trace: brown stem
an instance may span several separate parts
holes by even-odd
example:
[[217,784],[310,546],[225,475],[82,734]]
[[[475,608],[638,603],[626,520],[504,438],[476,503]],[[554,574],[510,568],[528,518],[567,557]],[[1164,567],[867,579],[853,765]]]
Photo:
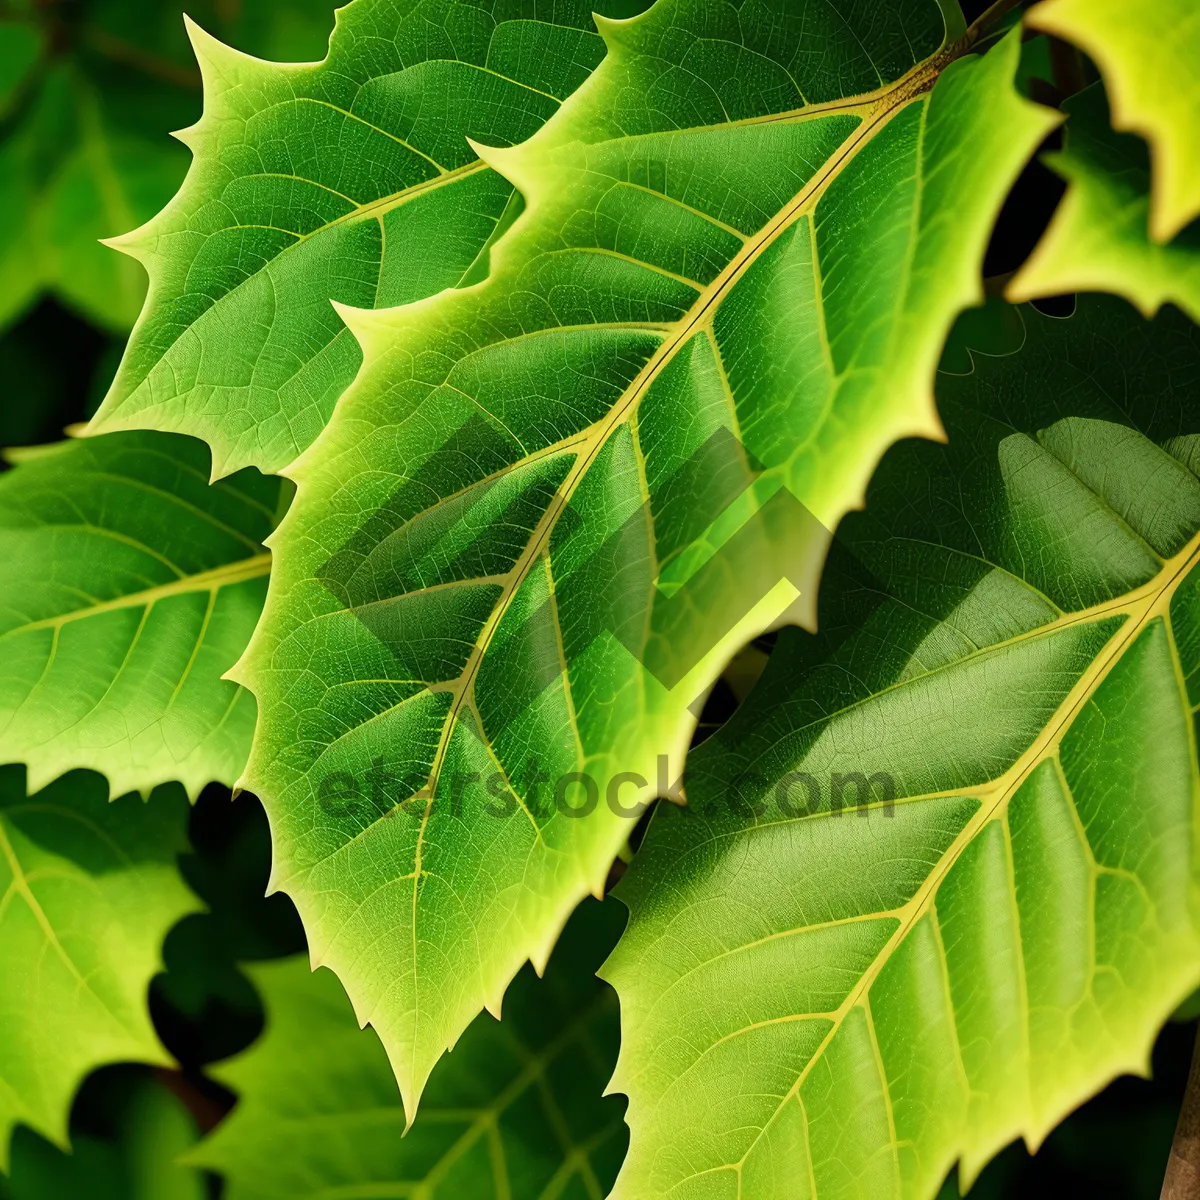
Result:
[[984,277],[984,289],[986,297],[1002,297],[1009,283],[1014,278],[1016,270],[997,275]]
[[1049,37],[1049,56],[1055,85],[1064,96],[1072,96],[1083,90],[1087,83],[1084,73],[1082,60],[1076,47],[1055,37]]
[[1200,1027],[1198,1029],[1188,1080],[1165,1174],[1161,1200],[1200,1200]]
[[229,1106],[223,1105],[217,1100],[203,1092],[179,1070],[168,1068],[156,1068],[154,1073],[159,1082],[175,1095],[189,1111],[201,1133],[209,1133],[226,1114]]
[[991,31],[994,26],[1013,9],[1024,2],[1024,0],[995,0],[968,28],[966,38],[972,44]]

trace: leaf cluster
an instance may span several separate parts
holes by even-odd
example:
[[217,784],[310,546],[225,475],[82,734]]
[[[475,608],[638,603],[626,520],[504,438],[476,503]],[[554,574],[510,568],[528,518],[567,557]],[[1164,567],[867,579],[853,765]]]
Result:
[[577,0],[350,0],[208,0],[187,13],[141,0],[3,0],[0,14],[0,362],[20,392],[0,425],[0,767],[0,1196],[267,1197],[364,1193],[416,1197],[934,1197],[1026,1186],[1013,1140],[1090,1179],[1113,1112],[1144,1148],[1126,1161],[1131,1194],[1156,1194],[1182,1077],[1157,1085],[1142,1125],[1126,1121],[1118,1087],[1057,1130],[1066,1115],[1113,1080],[1181,1050],[1165,1023],[1200,983],[1200,231],[1200,27],[1180,0],[1146,11],[1118,0],[997,4],[969,22],[954,1],[614,0],[595,17]]

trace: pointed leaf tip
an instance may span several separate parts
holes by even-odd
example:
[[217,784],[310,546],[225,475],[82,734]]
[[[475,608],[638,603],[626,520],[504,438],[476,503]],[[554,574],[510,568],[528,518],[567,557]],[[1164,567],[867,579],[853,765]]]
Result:
[[207,53],[225,51],[231,51],[231,47],[224,43],[184,11],[182,15],[186,33],[198,58]]
[[521,169],[529,157],[522,143],[508,147],[490,146],[467,137],[466,140],[471,149],[481,161],[522,190]]
[[613,18],[594,11],[591,15],[599,35],[610,49],[622,44],[624,36],[633,25],[643,19],[646,14],[642,13],[626,18]]

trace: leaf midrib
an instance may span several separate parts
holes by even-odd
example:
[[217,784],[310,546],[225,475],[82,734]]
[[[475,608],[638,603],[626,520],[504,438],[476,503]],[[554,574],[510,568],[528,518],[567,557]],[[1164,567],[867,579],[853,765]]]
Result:
[[[926,70],[936,76],[951,58],[967,50],[974,39],[969,32],[964,38],[917,65],[899,81],[886,87],[854,97],[820,102],[784,112],[739,119],[714,125],[689,127],[691,133],[795,120],[877,106],[899,92],[902,98],[896,105],[896,111],[915,94],[903,96],[904,85],[910,86]],[[347,223],[372,217],[378,218],[420,196],[490,168],[479,158],[459,168],[447,169],[434,164],[440,173],[396,192],[364,204],[357,204],[348,197],[343,197],[354,206],[347,212],[305,233],[279,228],[294,239],[275,254],[261,270],[265,271],[282,256],[312,238]],[[190,323],[158,355],[151,370],[163,362],[174,347],[190,328]],[[217,305],[246,286],[262,272],[256,272],[248,279],[241,282],[212,302]],[[144,387],[149,375],[149,369],[137,385],[122,398],[127,399]],[[126,238],[134,239],[132,234],[112,239],[109,244],[122,249]],[[260,227],[238,223],[225,227],[233,230]],[[325,187],[316,181],[294,176],[297,181]],[[743,241],[749,240],[745,234],[730,228]],[[721,222],[715,221],[716,226],[726,228]]]
[[[412,1038],[415,1044],[420,1014],[417,947],[418,903],[423,867],[423,844],[440,776],[452,736],[490,642],[519,587],[527,577],[564,508],[613,431],[638,404],[643,394],[692,335],[707,327],[718,304],[780,234],[814,205],[834,178],[879,131],[910,103],[932,88],[944,66],[971,47],[969,36],[941,50],[878,95],[835,102],[839,110],[861,109],[863,119],[785,207],[750,239],[700,295],[605,416],[574,439],[584,446],[529,539],[519,559],[508,574],[509,580],[484,624],[457,679],[438,688],[453,697],[442,726],[426,783],[410,799],[425,799],[413,852],[412,895],[410,921],[413,992]],[[794,113],[773,115],[774,120],[804,120],[828,111],[835,105],[820,105]],[[357,841],[377,825],[382,816],[355,835]]]
[[[23,899],[48,943],[80,987],[93,996],[102,1011],[124,1035],[132,1039],[133,1043],[141,1043],[137,1030],[130,1027],[112,1010],[105,999],[94,987],[89,976],[81,972],[60,941],[48,917],[31,887],[29,879],[8,836],[4,820],[0,816],[0,854],[7,863],[12,875],[11,889]],[[78,876],[73,871],[69,876],[73,881],[78,882]]]
[[[931,87],[948,61],[970,44],[965,42],[942,51],[919,65],[875,100],[846,101],[844,108],[863,107],[863,120],[784,208],[744,245],[710,285],[701,292],[683,319],[675,326],[609,412],[579,437],[584,447],[532,533],[505,586],[475,642],[459,677],[438,690],[450,691],[453,698],[443,722],[427,782],[411,799],[426,799],[414,845],[410,923],[413,991],[412,1038],[415,1045],[420,1017],[417,942],[418,904],[423,867],[423,842],[451,738],[488,647],[515,594],[532,569],[566,504],[612,433],[640,401],[642,395],[694,333],[706,328],[721,300],[779,235],[817,202],[828,185],[855,156],[894,116]],[[379,818],[356,836],[356,840],[378,824]],[[802,120],[813,116],[807,110],[791,119]],[[569,688],[569,673],[564,678]]]
[[[650,359],[605,416],[572,440],[583,446],[574,463],[530,537],[520,558],[508,574],[509,581],[484,625],[460,676],[447,687],[456,696],[447,717],[425,790],[431,804],[452,729],[492,639],[515,594],[539,556],[562,511],[612,433],[636,407],[647,389],[693,335],[707,328],[720,302],[761,256],[790,225],[799,220],[846,165],[894,117],[931,85],[944,65],[939,54],[916,68],[875,100],[846,102],[842,107],[863,109],[863,120],[784,208],[745,244],[709,286],[703,289],[684,317],[673,326]],[[814,115],[807,108],[789,118],[802,121]],[[426,822],[423,818],[418,844]]]
[[[1051,635],[1074,625],[1093,623],[1114,615],[1131,615],[1140,607],[1146,610],[1140,628],[1153,616],[1156,604],[1171,596],[1177,583],[1200,558],[1200,534],[1189,544],[1193,555],[1164,586],[1162,581],[1172,567],[1169,562],[1147,583],[1125,595],[1074,613],[1066,613],[1053,621],[978,650],[912,678],[903,679],[807,723],[789,729],[789,736],[831,723],[853,711],[874,703],[879,697],[952,670],[966,661],[1003,652],[1010,647]],[[666,997],[692,974],[721,959],[756,948],[761,945],[820,930],[888,918],[904,921],[915,900],[911,899],[897,908],[872,911],[778,930],[750,942],[739,944],[700,962],[676,978],[656,998],[641,1020],[644,1025]],[[864,804],[857,811],[868,812],[944,798],[973,797],[985,801],[993,792],[1002,791],[1001,802],[1014,794],[1025,776],[1005,784],[1024,758],[1024,754],[1005,774],[983,783]],[[840,1008],[831,1012],[803,1013],[783,1018],[770,1019],[734,1030],[718,1039],[706,1051],[752,1028],[795,1020],[833,1018],[842,1012]],[[829,819],[830,813],[822,811],[753,824],[753,833],[782,826],[793,827],[805,822]],[[742,835],[742,830],[712,834],[712,842]],[[1062,717],[1063,725],[1058,736],[1070,726],[1075,711]],[[1033,755],[1032,769],[1043,760],[1032,747],[1024,753]],[[979,829],[991,819],[999,802],[980,821]],[[1128,874],[1115,868],[1100,868],[1107,873]],[[1128,639],[1113,653],[1115,662]],[[892,947],[890,942],[880,954],[886,956]],[[897,932],[902,941],[904,930]],[[953,845],[945,854],[953,853]]]
[[1133,594],[1125,609],[1130,617],[1103,647],[1038,736],[1012,766],[997,779],[981,787],[957,790],[951,794],[977,797],[981,806],[960,832],[911,899],[892,915],[899,915],[899,925],[834,1014],[799,1014],[789,1020],[826,1015],[832,1024],[793,1085],[735,1164],[727,1164],[710,1170],[740,1169],[784,1105],[798,1097],[804,1082],[851,1011],[865,1001],[880,971],[930,906],[938,887],[965,849],[1008,802],[1028,776],[1056,748],[1082,708],[1126,650],[1153,619],[1167,614],[1176,589],[1191,569],[1200,564],[1200,533],[1178,554],[1171,558],[1152,582]]
[[169,583],[146,589],[55,616],[19,625],[0,633],[0,639],[43,629],[59,630],[66,624],[107,612],[140,607],[150,608],[159,601],[173,596],[197,593],[214,593],[225,587],[270,574],[271,554],[267,552],[207,571],[180,578]]

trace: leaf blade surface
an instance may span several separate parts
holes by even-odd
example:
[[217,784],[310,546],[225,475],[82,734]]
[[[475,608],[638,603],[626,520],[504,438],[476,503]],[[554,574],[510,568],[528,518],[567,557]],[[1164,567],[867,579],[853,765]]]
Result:
[[[232,1200],[319,1196],[331,1189],[416,1191],[435,1200],[467,1195],[495,1195],[527,1200],[549,1195],[603,1196],[615,1177],[625,1143],[619,1102],[602,1099],[603,1083],[616,1054],[617,1013],[612,992],[594,978],[595,967],[614,941],[622,916],[611,905],[588,904],[572,921],[543,981],[522,975],[503,1024],[482,1015],[435,1073],[419,1120],[405,1135],[405,1115],[386,1056],[372,1032],[359,1030],[343,991],[329,972],[313,972],[300,957],[252,969],[268,1010],[268,1032],[258,1045],[216,1070],[220,1079],[241,1094],[236,1111],[188,1159],[224,1174]],[[313,1128],[330,1130],[330,1141],[313,1137]]]
[[145,225],[113,243],[142,262],[151,276],[151,294],[112,388],[91,427],[97,432],[150,427],[191,434],[209,441],[218,475],[252,464],[269,473],[288,465],[315,438],[360,364],[359,350],[329,301],[368,307],[404,303],[456,285],[486,264],[488,246],[512,201],[512,187],[474,157],[468,136],[507,145],[531,135],[598,62],[603,52],[586,5],[572,1],[530,19],[525,6],[507,2],[490,10],[457,1],[435,7],[412,0],[358,0],[340,10],[328,55],[320,64],[271,64],[228,48],[193,24],[189,27],[205,83],[205,115],[181,136],[194,154],[193,167],[175,199]]
[[251,473],[208,486],[208,457],[200,443],[174,435],[135,432],[11,452],[18,465],[0,477],[0,545],[9,568],[0,584],[0,724],[4,760],[26,762],[35,789],[75,766],[105,773],[116,795],[179,779],[193,798],[208,781],[234,782],[246,761],[255,720],[253,697],[222,677],[242,653],[261,611],[271,559],[261,542],[273,526],[279,500],[279,482]]
[[19,769],[0,769],[0,876],[4,899],[0,909],[0,938],[7,966],[0,984],[0,1003],[3,1007],[3,1082],[0,1086],[0,1163],[7,1170],[12,1126],[21,1121],[65,1149],[70,1104],[81,1078],[98,1065],[132,1060],[167,1065],[171,1061],[155,1036],[146,1001],[150,979],[161,967],[161,943],[169,927],[198,904],[179,874],[175,856],[185,848],[187,807],[182,797],[158,794],[149,804],[132,795],[110,803],[103,782],[92,774],[76,773],[27,798]]
[[619,893],[632,908],[628,930],[603,972],[621,995],[624,1044],[613,1087],[630,1095],[631,1150],[614,1195],[775,1195],[932,1196],[956,1158],[967,1187],[994,1152],[1020,1134],[1035,1148],[1063,1115],[1121,1071],[1145,1073],[1156,1029],[1193,985],[1200,926],[1195,851],[1198,804],[1194,719],[1200,485],[1189,467],[1197,411],[1189,380],[1200,357],[1195,328],[1171,310],[1141,327],[1118,302],[1087,297],[1069,322],[1026,313],[1028,344],[1016,355],[975,361],[975,374],[939,381],[949,447],[902,443],[882,463],[863,514],[848,519],[823,589],[823,640],[784,634],[761,683],[727,727],[693,755],[686,810],[660,810]]
[[[276,557],[267,612],[237,676],[258,693],[263,721],[245,781],[269,806],[276,838],[275,884],[296,899],[317,960],[333,967],[388,1049],[411,1114],[428,1070],[483,1003],[492,1008],[525,957],[541,965],[572,906],[601,884],[641,799],[677,776],[695,718],[690,709],[734,651],[809,593],[828,527],[858,499],[878,455],[896,435],[938,431],[928,385],[948,322],[975,297],[988,228],[1011,178],[1053,119],[1014,95],[1015,39],[982,58],[939,57],[941,10],[918,3],[883,24],[847,28],[825,8],[764,10],[740,27],[730,9],[676,2],[606,31],[610,55],[535,138],[517,149],[482,152],[521,187],[528,208],[494,250],[488,280],[387,312],[346,313],[367,353],[363,371],[322,436],[293,468],[299,499],[272,542]],[[831,66],[834,49],[846,55],[843,78]],[[874,88],[840,99],[839,86]]]

